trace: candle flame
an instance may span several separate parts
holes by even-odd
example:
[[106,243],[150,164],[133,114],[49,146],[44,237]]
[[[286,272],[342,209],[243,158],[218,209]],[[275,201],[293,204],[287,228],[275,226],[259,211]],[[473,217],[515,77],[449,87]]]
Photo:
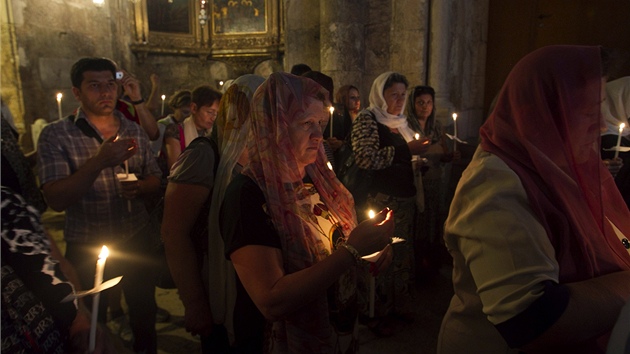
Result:
[[417,132],[415,135],[415,140],[419,140],[420,136],[419,132],[418,134]]
[[619,126],[619,130],[620,134],[624,129],[625,127],[625,123],[621,123]]
[[63,94],[61,93],[57,93],[56,98],[58,102],[60,102],[63,96]]
[[103,245],[101,251],[99,255],[99,259],[103,259],[102,260],[106,259],[109,255],[109,251],[107,247],[107,246]]
[[327,162],[327,166],[332,172],[333,168],[333,167],[330,161]]
[[332,105],[330,108],[329,106],[329,110],[332,115],[335,109]]
[[164,100],[165,100],[166,95],[165,97],[164,93],[162,96],[161,94],[161,99]]
[[368,215],[370,219],[374,218],[376,214],[375,213],[374,211],[370,209],[368,212]]
[[456,120],[458,115],[456,114],[458,113],[454,113],[452,114],[453,120]]

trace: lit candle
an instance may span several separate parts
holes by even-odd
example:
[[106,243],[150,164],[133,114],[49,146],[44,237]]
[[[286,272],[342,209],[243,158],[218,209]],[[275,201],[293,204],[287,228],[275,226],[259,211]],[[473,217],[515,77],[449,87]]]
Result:
[[453,147],[453,151],[456,151],[457,145],[457,124],[456,125],[457,117],[457,113],[453,113],[452,116],[454,123],[454,132]]
[[333,168],[333,167],[330,161],[327,161],[327,166],[332,172]]
[[419,132],[418,134],[417,132],[414,137],[415,137],[415,140],[419,140],[420,136]]
[[[373,274],[370,278],[369,300],[369,316],[370,318],[374,318],[375,312],[374,314],[375,302],[375,277]],[[370,209],[368,212],[369,219],[373,219],[376,215],[374,211]]]
[[166,97],[163,93],[163,95],[161,95],[162,102],[161,109],[161,116],[165,115],[164,114],[165,98]]
[[614,159],[617,159],[619,154],[620,147],[622,135],[623,131],[625,127],[625,123],[621,123],[619,126],[619,133],[615,151],[614,155]]
[[57,93],[56,97],[58,109],[58,119],[61,120],[62,118],[62,109],[61,102],[63,95],[64,94],[60,93],[61,92]]
[[329,106],[330,116],[330,138],[334,137],[333,136],[333,114],[335,109],[332,105],[330,108]]
[[[93,295],[91,324],[89,340],[89,351],[90,353],[94,352],[95,346],[95,342],[96,332],[98,313],[98,309],[100,297],[100,291]],[[109,254],[108,248],[105,246],[103,246],[99,255],[96,265],[96,269],[94,283],[94,287],[97,287],[101,285],[103,278],[104,269],[106,260]]]

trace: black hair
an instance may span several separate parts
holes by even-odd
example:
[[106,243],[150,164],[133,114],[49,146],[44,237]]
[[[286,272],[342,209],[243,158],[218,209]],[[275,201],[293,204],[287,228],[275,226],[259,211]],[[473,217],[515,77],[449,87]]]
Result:
[[196,103],[198,109],[203,106],[211,106],[215,101],[220,101],[222,94],[218,91],[207,85],[197,86],[191,93],[192,103]]
[[318,71],[309,71],[302,74],[301,76],[309,78],[316,82],[328,91],[329,97],[329,101],[332,102],[334,87],[333,79],[330,77]]
[[383,92],[394,84],[397,83],[402,83],[405,85],[406,89],[409,85],[408,81],[405,76],[399,73],[393,72],[395,73],[390,74],[385,83],[383,88]]
[[305,73],[309,71],[312,71],[311,67],[305,64],[294,64],[289,72],[294,75],[300,76]]
[[90,57],[86,57],[81,59],[74,63],[71,69],[71,80],[73,87],[80,88],[81,84],[83,80],[83,73],[87,71],[110,71],[113,79],[115,77],[116,69],[116,64],[112,60],[105,58]]

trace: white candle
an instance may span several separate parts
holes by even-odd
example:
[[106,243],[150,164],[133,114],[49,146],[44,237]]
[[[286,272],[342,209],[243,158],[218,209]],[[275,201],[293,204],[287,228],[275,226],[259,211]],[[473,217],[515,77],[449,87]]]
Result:
[[330,161],[327,161],[327,166],[332,172],[333,168],[333,167]]
[[[375,277],[373,274],[370,278],[369,300],[369,316],[370,318],[374,318],[375,298]],[[369,218],[372,219],[374,218],[376,214],[373,210],[369,210],[368,213]]]
[[329,106],[330,116],[330,138],[334,137],[333,136],[333,114],[335,109],[332,105],[330,108]]
[[456,125],[457,117],[457,113],[453,113],[452,116],[454,123],[454,132],[453,147],[453,151],[456,151],[457,145],[457,124]]
[[62,93],[57,93],[56,97],[58,109],[58,119],[61,120],[62,118],[62,109],[61,102],[63,95]]
[[161,116],[165,115],[164,114],[164,113],[165,97],[166,97],[163,93],[163,95],[161,95],[162,102],[161,109]]
[[[89,351],[90,353],[94,352],[95,346],[96,332],[98,313],[98,309],[100,297],[100,292],[98,292],[93,296],[92,311],[91,326],[90,330],[89,343]],[[96,270],[95,274],[94,287],[100,286],[103,280],[103,276],[106,259],[109,254],[108,248],[105,246],[103,246],[99,255],[96,265]]]
[[623,131],[625,127],[625,123],[621,123],[619,126],[619,133],[615,151],[614,155],[614,159],[617,159],[619,154],[620,147],[622,135]]

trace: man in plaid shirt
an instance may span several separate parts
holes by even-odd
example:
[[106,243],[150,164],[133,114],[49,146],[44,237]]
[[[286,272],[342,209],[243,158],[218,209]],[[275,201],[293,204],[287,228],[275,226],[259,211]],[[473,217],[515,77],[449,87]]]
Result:
[[[67,243],[66,258],[75,266],[85,290],[93,287],[96,260],[103,244],[111,250],[105,269],[104,280],[123,274],[122,286],[129,309],[130,322],[134,336],[134,351],[148,353],[157,353],[155,324],[156,308],[154,293],[155,266],[149,261],[151,226],[159,233],[159,225],[151,225],[142,197],[148,197],[159,191],[161,173],[151,152],[147,135],[140,126],[126,119],[115,109],[119,82],[115,79],[116,67],[111,60],[104,58],[82,58],[73,65],[71,73],[73,92],[80,104],[76,114],[48,125],[41,133],[38,144],[39,172],[41,187],[49,206],[56,211],[66,211],[65,239]],[[144,105],[137,80],[127,74],[120,82],[134,105]],[[99,320],[106,321],[107,296],[101,296]],[[137,181],[120,181],[116,174],[124,174],[127,167],[129,175],[135,174]]]

